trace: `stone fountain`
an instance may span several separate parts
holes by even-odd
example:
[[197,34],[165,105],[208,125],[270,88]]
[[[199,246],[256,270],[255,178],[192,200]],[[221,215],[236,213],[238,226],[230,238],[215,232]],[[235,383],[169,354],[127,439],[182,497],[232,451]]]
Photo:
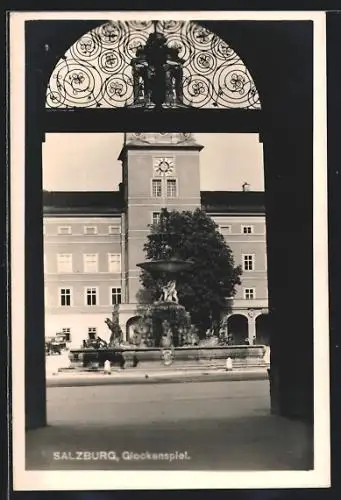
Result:
[[191,268],[194,263],[190,260],[185,260],[178,257],[174,251],[176,247],[176,234],[159,232],[150,236],[155,239],[161,238],[160,245],[161,250],[157,258],[136,264],[158,280],[162,280],[160,295],[154,302],[146,307],[148,311],[148,321],[144,320],[143,330],[148,332],[150,325],[152,343],[147,345],[136,344],[132,343],[128,349],[119,342],[119,328],[113,328],[118,321],[118,308],[114,311],[117,319],[105,321],[112,332],[112,345],[95,349],[72,349],[70,353],[71,369],[85,370],[89,363],[91,367],[95,364],[98,369],[102,369],[107,361],[122,368],[139,366],[146,367],[174,365],[183,369],[189,366],[221,367],[226,368],[226,358],[232,358],[234,367],[249,366],[264,366],[263,358],[265,350],[264,346],[201,346],[188,340],[194,338],[190,317],[184,306],[179,303],[177,287],[177,279],[180,273]]
[[153,320],[153,332],[157,347],[165,348],[175,346],[180,346],[182,341],[179,329],[179,317],[186,317],[186,311],[184,306],[179,303],[178,295],[176,285],[176,277],[182,271],[189,269],[194,263],[189,260],[183,260],[175,256],[157,260],[150,260],[136,265],[156,277],[163,276],[165,282],[162,287],[159,299],[154,302],[150,308],[150,310]]

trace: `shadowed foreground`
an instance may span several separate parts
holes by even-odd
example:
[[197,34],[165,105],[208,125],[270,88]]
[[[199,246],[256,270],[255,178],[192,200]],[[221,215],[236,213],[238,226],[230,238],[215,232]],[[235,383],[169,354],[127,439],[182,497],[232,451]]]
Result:
[[[312,430],[303,423],[269,415],[269,381],[233,381],[227,382],[215,382],[110,386],[56,387],[47,389],[49,427],[28,431],[26,442],[27,448],[26,465],[29,470],[80,470],[84,469],[103,470],[113,469],[160,470],[304,470],[312,469]],[[146,455],[132,460],[131,453]],[[163,458],[156,459],[155,453],[163,453]],[[170,462],[170,453],[175,455]]]

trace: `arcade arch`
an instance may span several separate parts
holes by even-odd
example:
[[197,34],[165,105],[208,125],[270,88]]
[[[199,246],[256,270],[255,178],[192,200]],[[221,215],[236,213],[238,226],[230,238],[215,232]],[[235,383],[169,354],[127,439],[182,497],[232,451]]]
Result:
[[228,317],[227,323],[228,333],[231,339],[231,344],[236,345],[241,345],[245,344],[245,341],[248,337],[248,319],[246,315],[242,314],[233,314]]

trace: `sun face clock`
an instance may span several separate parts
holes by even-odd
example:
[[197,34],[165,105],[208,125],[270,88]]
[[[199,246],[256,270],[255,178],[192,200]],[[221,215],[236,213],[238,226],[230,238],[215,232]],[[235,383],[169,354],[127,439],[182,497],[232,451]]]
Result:
[[154,162],[154,171],[156,175],[169,175],[173,173],[174,169],[174,160],[171,158],[156,158]]

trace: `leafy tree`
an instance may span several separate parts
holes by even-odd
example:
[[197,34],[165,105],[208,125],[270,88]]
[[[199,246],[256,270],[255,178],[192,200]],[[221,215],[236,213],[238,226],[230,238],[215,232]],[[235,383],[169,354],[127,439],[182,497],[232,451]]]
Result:
[[[151,226],[151,230],[144,248],[147,259],[156,260],[174,257],[186,260],[190,260],[194,263],[191,268],[178,274],[176,277],[179,302],[190,312],[192,323],[198,327],[201,337],[207,329],[219,323],[222,311],[228,309],[227,297],[233,297],[236,292],[236,285],[240,285],[241,266],[235,267],[232,251],[218,230],[217,224],[201,209],[197,209],[193,212],[189,211],[180,212],[163,209],[161,213],[160,222]],[[146,302],[160,299],[162,287],[169,278],[162,274],[153,276],[144,270],[141,274],[141,281],[144,288],[140,294],[140,300]]]

